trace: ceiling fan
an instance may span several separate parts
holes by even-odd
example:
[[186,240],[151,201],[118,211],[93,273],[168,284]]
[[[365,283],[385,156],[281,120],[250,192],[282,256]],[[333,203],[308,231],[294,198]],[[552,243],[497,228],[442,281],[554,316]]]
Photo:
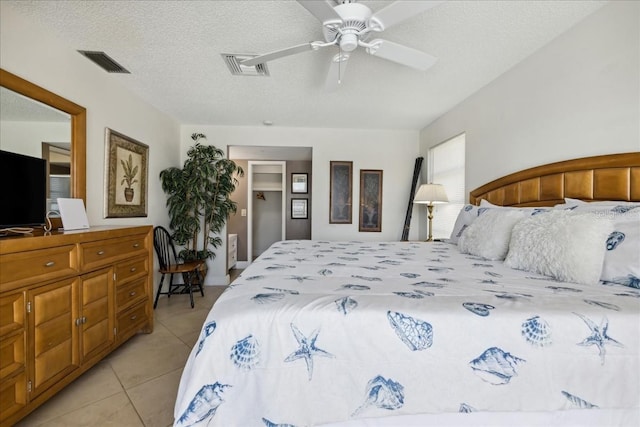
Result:
[[380,33],[388,28],[438,5],[444,1],[411,0],[407,1],[397,1],[374,13],[367,6],[351,0],[296,0],[321,22],[325,41],[314,41],[267,53],[239,62],[245,66],[253,66],[284,57],[311,50],[317,50],[330,46],[339,46],[339,52],[332,59],[325,87],[330,90],[335,89],[342,80],[350,54],[358,47],[363,47],[368,54],[388,60],[422,71],[427,70],[436,62],[437,58],[415,49],[383,39],[368,40],[373,33]]

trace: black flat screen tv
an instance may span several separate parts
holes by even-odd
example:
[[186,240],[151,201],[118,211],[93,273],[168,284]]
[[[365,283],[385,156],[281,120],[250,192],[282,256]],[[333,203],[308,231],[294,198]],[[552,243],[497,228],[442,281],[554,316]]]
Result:
[[45,220],[46,212],[46,163],[44,159],[24,155],[0,150],[0,182],[2,186],[0,193],[0,230],[13,227],[31,227],[43,225]]

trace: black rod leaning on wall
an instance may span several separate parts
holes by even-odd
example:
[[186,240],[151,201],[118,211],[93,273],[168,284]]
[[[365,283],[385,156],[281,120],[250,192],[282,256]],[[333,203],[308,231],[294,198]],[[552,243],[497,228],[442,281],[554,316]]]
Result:
[[412,216],[413,202],[415,195],[416,188],[420,173],[423,160],[423,157],[418,157],[415,161],[413,177],[411,189],[409,197],[408,207],[407,212],[405,217],[405,221],[401,241],[407,241],[409,233],[410,225]]

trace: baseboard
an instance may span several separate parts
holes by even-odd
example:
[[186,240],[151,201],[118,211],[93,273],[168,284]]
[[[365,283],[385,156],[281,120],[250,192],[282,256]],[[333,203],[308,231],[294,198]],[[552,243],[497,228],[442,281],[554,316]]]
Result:
[[214,276],[210,274],[208,274],[205,278],[205,286],[227,286],[230,282],[230,277],[227,273],[227,275]]
[[235,268],[238,269],[245,269],[251,264],[247,261],[237,261],[236,264]]

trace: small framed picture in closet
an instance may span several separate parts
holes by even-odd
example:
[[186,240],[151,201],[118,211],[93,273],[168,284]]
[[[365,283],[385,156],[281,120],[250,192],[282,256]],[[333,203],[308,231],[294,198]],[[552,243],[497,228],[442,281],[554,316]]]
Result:
[[297,199],[293,198],[295,199],[291,199],[291,219],[308,219],[308,199]]
[[291,173],[291,193],[306,194],[308,193],[308,173]]

